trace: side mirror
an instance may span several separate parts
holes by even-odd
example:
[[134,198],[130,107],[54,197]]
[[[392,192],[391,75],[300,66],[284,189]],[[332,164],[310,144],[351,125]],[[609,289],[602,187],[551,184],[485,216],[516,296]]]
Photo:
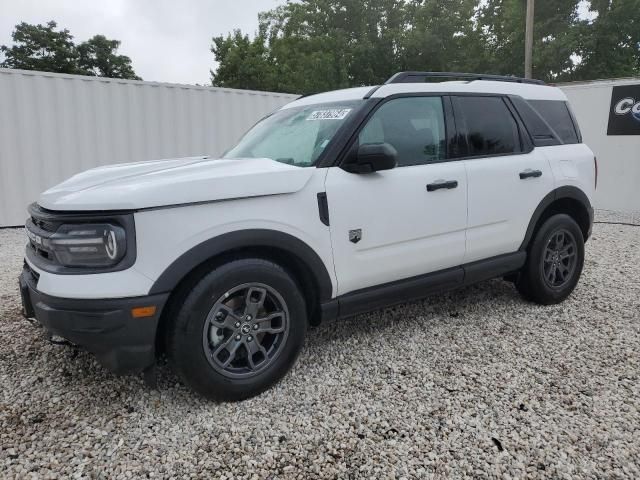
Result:
[[348,163],[343,165],[343,169],[351,173],[365,174],[383,170],[387,170],[395,168],[397,163],[397,151],[393,146],[387,143],[375,143],[371,144],[364,144],[359,146],[357,152]]

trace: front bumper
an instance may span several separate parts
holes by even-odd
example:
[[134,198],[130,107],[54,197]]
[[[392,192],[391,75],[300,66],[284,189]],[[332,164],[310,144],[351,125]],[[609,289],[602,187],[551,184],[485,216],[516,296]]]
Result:
[[[155,350],[156,332],[160,316],[169,293],[143,297],[112,299],[67,299],[46,295],[36,289],[37,281],[36,275],[26,265],[19,279],[24,315],[29,318],[35,318],[50,334],[59,336],[93,353],[101,364],[108,369],[118,374],[142,371],[155,363]],[[155,306],[156,310],[154,315],[142,318],[132,318],[131,308]]]

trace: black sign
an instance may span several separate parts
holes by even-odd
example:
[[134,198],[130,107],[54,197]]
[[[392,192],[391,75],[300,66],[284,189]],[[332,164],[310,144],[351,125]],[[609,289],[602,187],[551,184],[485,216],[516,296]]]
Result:
[[617,86],[613,87],[607,135],[640,135],[640,84],[634,85]]

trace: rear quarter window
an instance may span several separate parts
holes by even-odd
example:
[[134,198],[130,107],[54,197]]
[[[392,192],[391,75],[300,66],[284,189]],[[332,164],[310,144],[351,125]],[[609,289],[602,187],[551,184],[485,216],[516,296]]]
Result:
[[565,144],[573,144],[580,143],[578,132],[567,103],[562,101],[544,100],[530,100],[529,103],[548,124]]

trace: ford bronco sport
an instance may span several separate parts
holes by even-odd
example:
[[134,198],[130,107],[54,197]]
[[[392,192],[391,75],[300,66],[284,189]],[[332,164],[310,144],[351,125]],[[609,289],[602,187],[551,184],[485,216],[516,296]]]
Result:
[[583,141],[563,92],[534,80],[474,74],[401,72],[378,87],[353,88],[299,98],[259,122],[221,159],[198,157],[115,165],[88,170],[43,193],[29,209],[25,263],[20,282],[25,316],[34,317],[50,333],[91,351],[104,366],[116,372],[152,372],[158,357],[164,354],[187,384],[208,398],[234,400],[256,395],[278,381],[295,362],[309,326],[495,277],[510,279],[526,299],[543,305],[561,302],[574,290],[583,269],[584,243],[591,232],[597,171],[594,155]]

